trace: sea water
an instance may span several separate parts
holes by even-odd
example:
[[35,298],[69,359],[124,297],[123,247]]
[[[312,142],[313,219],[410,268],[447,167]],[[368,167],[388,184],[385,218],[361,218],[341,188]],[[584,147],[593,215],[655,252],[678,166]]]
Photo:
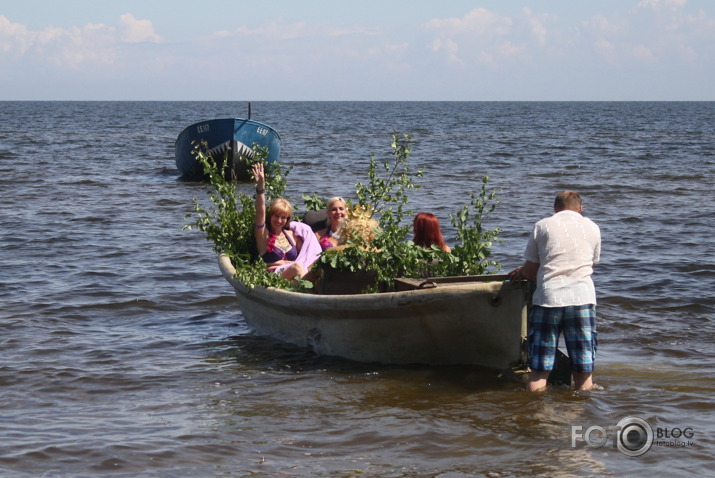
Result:
[[[411,164],[426,173],[411,197],[411,207],[437,214],[450,244],[456,243],[450,217],[480,189],[484,175],[500,202],[486,224],[503,230],[492,256],[506,272],[520,263],[527,236],[536,220],[551,214],[554,194],[568,188],[582,193],[585,214],[602,227],[603,257],[594,274],[599,303],[599,345],[595,376],[600,389],[581,393],[558,387],[537,395],[522,391],[520,384],[471,367],[387,366],[322,357],[249,333],[230,285],[221,277],[211,245],[200,232],[182,230],[196,197],[206,199],[206,185],[179,181],[173,157],[174,139],[185,126],[208,118],[247,116],[247,102],[1,102],[0,107],[0,305],[0,476],[333,476],[428,477],[509,476],[641,476],[658,471],[675,477],[710,474],[715,433],[714,394],[715,246],[712,237],[715,206],[715,103],[343,102],[253,102],[251,118],[272,125],[283,138],[282,161],[291,168],[286,195],[301,209],[301,194],[355,198],[355,182],[366,182],[369,159],[389,156],[392,131],[413,136]],[[635,418],[647,420],[653,435],[653,445],[641,456],[629,456],[618,449],[617,424]]]

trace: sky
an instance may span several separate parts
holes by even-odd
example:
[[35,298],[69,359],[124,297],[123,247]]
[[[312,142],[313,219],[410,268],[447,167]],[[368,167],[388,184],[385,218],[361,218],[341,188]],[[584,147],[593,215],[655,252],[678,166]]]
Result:
[[281,101],[715,101],[715,1],[709,0],[428,0],[190,0],[0,0],[0,100]]

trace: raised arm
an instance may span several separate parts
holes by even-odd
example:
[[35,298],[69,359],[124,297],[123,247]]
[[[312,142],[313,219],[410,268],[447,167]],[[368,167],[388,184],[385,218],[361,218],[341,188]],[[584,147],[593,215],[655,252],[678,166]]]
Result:
[[259,241],[265,237],[266,237],[266,209],[265,186],[265,175],[263,163],[255,163],[253,166],[253,174],[256,181],[255,212],[256,210],[255,223],[255,228],[254,228],[256,240]]

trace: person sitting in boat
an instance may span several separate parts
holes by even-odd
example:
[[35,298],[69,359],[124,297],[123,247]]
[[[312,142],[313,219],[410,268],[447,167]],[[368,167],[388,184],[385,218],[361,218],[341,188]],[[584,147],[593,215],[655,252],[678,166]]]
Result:
[[379,224],[372,216],[372,208],[364,208],[359,205],[348,211],[347,217],[341,224],[339,230],[340,235],[336,249],[342,249],[356,245],[363,248],[370,248],[377,234],[380,229]]
[[343,223],[347,216],[347,207],[344,199],[340,197],[332,197],[327,202],[326,211],[327,209],[327,221],[326,228],[315,232],[317,238],[323,251],[329,248],[337,245],[340,239],[339,230],[340,225]]
[[298,221],[292,221],[293,209],[289,201],[283,198],[278,198],[272,201],[267,212],[265,194],[265,172],[263,163],[256,163],[253,167],[253,173],[256,181],[255,220],[255,238],[258,252],[266,263],[269,271],[279,273],[288,280],[292,280],[298,277],[303,278],[308,272],[310,267],[322,251],[319,243],[310,226]]
[[446,244],[442,234],[438,218],[433,214],[425,212],[420,212],[415,217],[413,221],[413,225],[414,241],[415,245],[423,247],[430,248],[434,245],[438,245],[445,252],[451,252],[451,248]]

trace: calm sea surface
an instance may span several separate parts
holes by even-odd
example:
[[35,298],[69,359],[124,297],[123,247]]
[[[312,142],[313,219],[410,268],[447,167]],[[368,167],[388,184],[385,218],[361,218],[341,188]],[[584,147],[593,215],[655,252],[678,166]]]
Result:
[[[603,238],[602,262],[594,274],[599,300],[599,352],[595,377],[602,389],[586,393],[556,388],[540,395],[523,392],[518,384],[468,367],[394,367],[323,358],[249,334],[231,287],[220,275],[210,243],[197,231],[181,231],[194,197],[206,198],[206,186],[179,181],[172,154],[175,137],[187,125],[207,118],[248,115],[246,102],[0,102],[0,477],[127,476],[290,477],[647,476],[657,472],[670,476],[711,475],[715,440],[715,240],[715,103],[661,103],[253,102],[252,118],[271,125],[282,134],[282,162],[295,167],[289,178],[288,196],[302,209],[301,193],[354,197],[354,182],[365,179],[369,157],[387,154],[392,130],[415,136],[412,165],[425,168],[424,187],[411,196],[416,208],[437,213],[451,242],[455,240],[448,220],[488,176],[501,201],[489,223],[504,230],[493,254],[506,271],[518,264],[532,223],[550,214],[554,193],[567,188],[583,193],[584,213],[600,225]],[[644,456],[628,457],[613,446],[613,432],[603,448],[589,447],[579,438],[572,447],[572,426],[610,428],[626,417],[644,417],[660,437]]]

